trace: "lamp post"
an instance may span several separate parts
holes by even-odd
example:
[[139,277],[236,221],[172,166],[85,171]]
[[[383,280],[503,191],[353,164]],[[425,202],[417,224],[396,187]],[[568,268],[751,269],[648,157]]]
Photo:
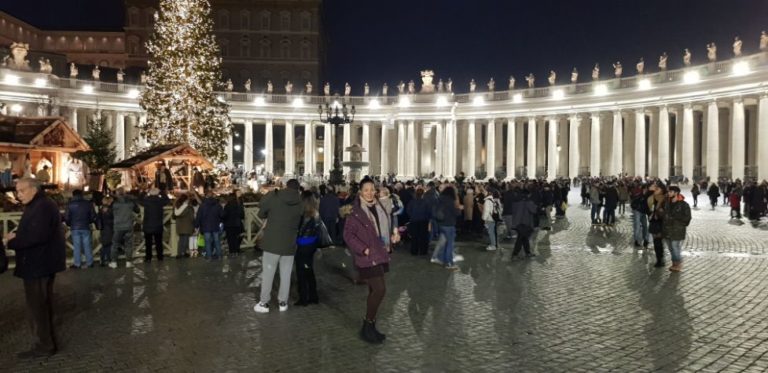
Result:
[[[334,130],[343,124],[349,124],[353,122],[356,111],[353,104],[349,110],[346,104],[339,104],[335,101],[333,105],[326,103],[325,106],[318,104],[318,113],[322,123],[333,125]],[[344,183],[343,171],[341,162],[342,150],[339,144],[335,142],[334,147],[334,158],[333,168],[330,174],[330,185],[340,185]]]

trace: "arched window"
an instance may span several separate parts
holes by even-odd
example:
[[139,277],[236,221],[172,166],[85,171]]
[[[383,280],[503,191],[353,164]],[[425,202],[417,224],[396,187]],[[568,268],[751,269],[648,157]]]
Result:
[[243,35],[240,41],[240,55],[243,57],[249,57],[250,55],[250,49],[251,43],[249,38],[247,35]]
[[290,24],[290,13],[286,11],[282,11],[281,13],[280,11],[280,29],[283,30],[290,30],[291,25]]
[[289,39],[284,39],[281,41],[280,48],[280,58],[284,59],[288,59],[291,57],[290,52],[291,43]]
[[218,28],[221,29],[229,29],[230,24],[229,13],[225,10],[224,10],[219,13],[218,20]]
[[131,55],[138,55],[140,52],[140,40],[138,36],[132,35],[128,37],[128,53]]
[[264,38],[260,40],[259,45],[259,57],[262,58],[270,58],[271,56],[271,42],[268,38]]
[[221,55],[224,56],[229,56],[229,41],[226,39],[220,39]]
[[135,7],[131,7],[128,12],[128,22],[129,26],[139,26],[139,9]]
[[310,31],[311,29],[311,15],[310,13],[305,11],[301,13],[301,30],[304,31]]
[[301,47],[300,58],[303,59],[310,59],[311,57],[310,46],[310,42],[307,40],[303,40],[301,43]]
[[250,14],[247,10],[243,10],[240,16],[241,20],[240,25],[242,30],[246,30],[250,29]]
[[271,13],[268,11],[262,11],[259,16],[261,30],[267,30],[271,29]]

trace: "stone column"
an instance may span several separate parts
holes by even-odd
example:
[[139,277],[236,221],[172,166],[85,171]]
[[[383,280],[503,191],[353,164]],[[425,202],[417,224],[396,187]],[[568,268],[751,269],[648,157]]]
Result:
[[549,124],[548,134],[547,175],[547,180],[554,180],[557,176],[557,168],[559,160],[558,158],[557,143],[557,131],[558,123],[556,118],[550,118],[548,122]]
[[617,175],[622,173],[623,165],[623,153],[624,149],[623,144],[623,131],[622,114],[620,110],[615,110],[613,114],[612,133],[612,152],[610,172],[611,175]]
[[[362,122],[362,138],[361,145],[365,150],[362,154],[362,161],[370,163],[371,159],[370,155],[371,153],[371,143],[370,122]],[[370,174],[371,165],[362,167],[361,175],[365,176]]]
[[72,108],[71,110],[71,114],[69,122],[71,128],[76,132],[78,132],[78,109],[76,108]]
[[690,103],[686,103],[683,110],[682,133],[682,156],[681,154],[682,160],[681,164],[682,166],[682,174],[692,182],[693,181],[694,159],[694,130],[693,125],[694,117],[693,108]]
[[591,125],[590,132],[591,136],[590,147],[591,151],[590,158],[590,176],[599,176],[600,174],[600,117],[599,113],[591,113]]
[[739,179],[744,180],[745,166],[745,151],[744,149],[746,141],[745,135],[746,131],[745,126],[745,116],[744,105],[740,96],[734,99],[731,113],[732,117],[731,152],[731,159],[732,179]]
[[233,132],[230,130],[227,135],[226,156],[227,156],[226,165],[228,167],[234,167],[234,161],[233,157],[234,155]]
[[506,169],[506,180],[510,180],[515,178],[515,166],[516,138],[515,133],[516,129],[515,124],[515,118],[508,118],[507,125],[507,134],[506,157],[507,162]]
[[476,167],[476,124],[474,118],[468,122],[467,151],[468,167],[466,177],[471,178],[475,177]]
[[529,117],[528,122],[528,134],[527,149],[528,151],[526,168],[527,166],[527,177],[530,179],[535,179],[536,177],[536,121],[535,117]]
[[291,177],[295,176],[295,149],[294,144],[295,140],[294,127],[293,122],[289,120],[285,121],[285,165],[284,176],[288,176]]
[[416,124],[414,120],[410,120],[407,124],[406,153],[408,156],[406,160],[406,174],[409,179],[418,176],[419,170],[419,164],[420,154],[418,150],[418,143],[420,139],[419,133],[416,129]]
[[658,176],[662,181],[670,177],[670,138],[669,115],[668,107],[665,105],[660,108],[658,138]]
[[445,140],[446,146],[445,159],[446,163],[444,168],[445,176],[452,179],[457,174],[456,169],[457,158],[456,125],[455,119],[452,119],[446,122],[446,129]]
[[[345,149],[351,145],[351,124],[345,123],[343,124],[342,145],[342,150],[341,148],[342,156],[342,161],[346,162],[350,160],[350,155]],[[344,176],[345,175],[349,174],[349,167],[343,167]]]
[[579,128],[581,119],[578,115],[574,115],[569,118],[569,167],[569,178],[572,179],[579,176],[580,155],[579,146]]
[[397,146],[397,174],[398,178],[403,178],[407,175],[406,160],[405,156],[406,149],[406,135],[407,127],[405,121],[398,121]]
[[265,171],[267,174],[274,175],[274,156],[273,133],[273,122],[271,118],[266,121],[265,134],[265,152],[266,150],[265,159]]
[[326,176],[330,176],[330,173],[333,167],[333,156],[334,154],[332,132],[332,124],[328,123],[324,123],[324,134],[323,157],[323,174]]
[[381,164],[380,175],[384,176],[391,171],[390,168],[389,155],[390,151],[389,150],[390,144],[389,129],[387,123],[382,123],[381,128],[381,139],[380,160]]
[[436,134],[435,137],[435,150],[436,148],[434,167],[436,177],[445,176],[445,167],[447,163],[445,160],[446,147],[445,136],[445,122],[441,120],[436,122],[435,129]]
[[706,141],[707,150],[706,155],[706,173],[712,180],[716,180],[719,176],[719,158],[720,154],[719,147],[719,142],[720,138],[719,133],[719,111],[716,101],[711,101],[708,105],[706,123],[706,130],[707,134]]
[[[148,147],[149,145],[147,138],[142,134],[139,137],[139,143],[142,148]],[[143,125],[146,123],[147,119],[147,115],[145,112],[141,112],[139,116],[139,125]]]
[[486,180],[495,179],[496,161],[496,130],[495,121],[493,118],[489,119],[486,130],[486,145],[487,149],[486,154]]
[[[757,134],[756,138],[761,138],[765,140],[768,136],[768,95],[764,95],[760,97],[758,107],[758,113]],[[763,141],[763,145],[757,147],[757,151],[758,179],[759,181],[768,180],[768,145],[767,147]]]
[[119,111],[116,115],[116,119],[114,131],[115,133],[115,140],[117,156],[118,161],[126,158],[126,154],[125,127],[125,114]]
[[634,175],[643,177],[647,174],[646,169],[646,121],[644,109],[637,109],[635,113],[635,160],[634,164],[635,166]]
[[249,119],[244,122],[244,143],[243,147],[244,161],[244,169],[246,173],[254,169],[253,159],[254,157],[254,151],[253,128],[253,122]]
[[311,120],[307,120],[304,127],[305,131],[304,158],[304,175],[308,176],[312,176],[314,174],[315,158],[315,136],[314,125]]

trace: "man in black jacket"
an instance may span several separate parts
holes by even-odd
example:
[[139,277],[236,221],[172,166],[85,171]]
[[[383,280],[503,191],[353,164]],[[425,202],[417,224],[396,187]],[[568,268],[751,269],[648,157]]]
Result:
[[[95,222],[96,216],[94,205],[91,201],[84,199],[82,190],[73,190],[73,196],[67,206],[65,216],[65,222],[70,228],[73,246],[74,260],[71,268],[75,269],[80,268],[93,268],[92,239],[91,224]],[[85,257],[85,264],[81,260],[81,256],[84,251]]]
[[151,262],[152,258],[152,251],[153,241],[156,251],[158,260],[162,261],[164,257],[163,254],[163,239],[164,217],[164,208],[170,201],[165,193],[161,193],[157,188],[153,188],[145,198],[138,202],[144,207],[143,230],[145,238],[145,262]]
[[32,330],[35,335],[35,341],[32,350],[18,354],[18,358],[32,358],[50,356],[56,353],[57,348],[53,326],[53,289],[55,274],[65,270],[65,247],[64,234],[58,207],[54,201],[46,197],[37,180],[30,178],[21,178],[16,185],[17,197],[25,207],[16,231],[6,234],[3,239],[5,246],[16,252],[16,267],[13,274],[24,281],[25,296],[31,322]]

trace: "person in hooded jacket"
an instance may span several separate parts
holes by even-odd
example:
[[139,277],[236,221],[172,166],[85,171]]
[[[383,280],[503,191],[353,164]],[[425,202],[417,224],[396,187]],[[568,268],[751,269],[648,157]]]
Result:
[[[176,233],[179,237],[178,242],[178,250],[176,258],[178,259],[185,258],[190,256],[190,237],[194,234],[195,228],[194,224],[195,216],[194,208],[191,203],[192,198],[186,194],[182,194],[176,201],[174,207],[173,216],[176,221]],[[195,192],[190,192],[191,194]]]
[[668,269],[673,272],[682,272],[682,258],[681,253],[682,243],[686,236],[686,227],[690,224],[691,218],[691,212],[689,204],[684,201],[684,197],[680,192],[680,188],[676,186],[670,186],[667,195],[667,203],[665,208],[661,213],[663,217],[663,225],[662,234],[664,241],[670,252],[672,261],[672,266]]
[[717,184],[713,182],[710,186],[707,193],[710,199],[711,206],[712,210],[714,210],[717,204],[718,199],[720,195],[720,189]]
[[131,268],[133,265],[133,252],[134,248],[133,233],[135,220],[135,216],[140,210],[133,197],[126,194],[125,190],[121,187],[116,190],[116,198],[112,205],[114,220],[114,233],[112,243],[111,261],[109,265],[110,268],[117,268],[117,260],[120,248],[124,248],[126,259],[126,268]]
[[511,205],[512,214],[509,220],[509,229],[514,229],[517,233],[517,237],[511,259],[514,260],[522,249],[524,249],[526,257],[534,257],[530,247],[530,240],[534,225],[534,217],[539,210],[535,203],[530,198],[530,193],[528,189],[523,188],[516,196],[514,201]]
[[288,301],[290,289],[290,284],[299,227],[304,210],[300,193],[298,180],[292,179],[286,183],[286,189],[275,190],[264,196],[260,202],[259,217],[266,220],[261,246],[263,250],[260,301],[254,306],[254,311],[258,313],[269,313],[269,305],[274,277],[279,266],[280,274],[280,284],[278,294],[278,305],[281,312],[288,310]]
[[220,235],[220,226],[222,222],[222,218],[224,213],[221,204],[210,189],[206,191],[205,196],[197,212],[195,221],[195,225],[204,236],[205,244],[205,255],[206,259],[219,259],[222,255]]
[[230,255],[237,256],[241,252],[240,248],[242,240],[241,234],[244,232],[244,225],[245,213],[244,206],[240,198],[239,191],[235,191],[228,196],[226,205],[224,206],[223,215],[223,222]]

